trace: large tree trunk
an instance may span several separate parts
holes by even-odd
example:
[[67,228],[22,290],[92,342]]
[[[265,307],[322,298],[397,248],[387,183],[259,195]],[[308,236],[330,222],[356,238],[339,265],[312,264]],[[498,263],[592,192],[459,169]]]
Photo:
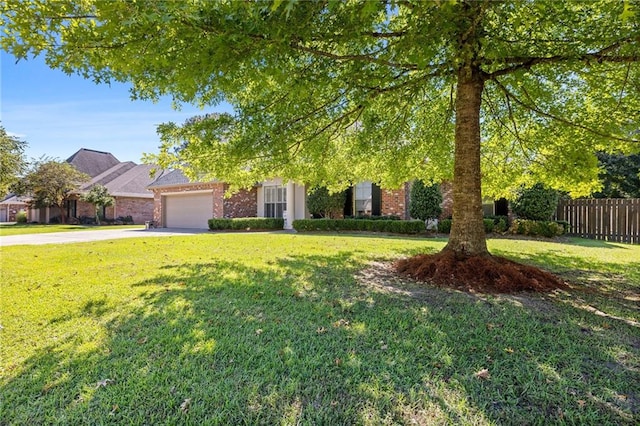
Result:
[[457,258],[488,255],[483,222],[481,186],[480,155],[480,106],[484,83],[479,69],[473,66],[461,68],[458,73],[456,96],[455,155],[453,190],[453,221],[449,241],[443,251],[453,251]]

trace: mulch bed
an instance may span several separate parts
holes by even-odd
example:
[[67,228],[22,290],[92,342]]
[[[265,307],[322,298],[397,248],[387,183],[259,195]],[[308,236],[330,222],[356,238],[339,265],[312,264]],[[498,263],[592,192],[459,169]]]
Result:
[[520,264],[504,258],[490,255],[459,258],[451,251],[443,251],[436,254],[423,254],[397,261],[395,265],[397,272],[416,280],[428,282],[434,285],[473,292],[490,293],[510,293],[526,291],[533,292],[548,292],[558,289],[566,289],[570,288],[564,281],[552,274],[532,266]]

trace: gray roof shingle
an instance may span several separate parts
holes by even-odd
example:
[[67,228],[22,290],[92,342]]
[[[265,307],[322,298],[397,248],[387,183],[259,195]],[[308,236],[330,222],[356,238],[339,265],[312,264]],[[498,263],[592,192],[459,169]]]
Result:
[[94,177],[121,163],[117,158],[110,153],[83,148],[81,148],[65,161],[73,165],[78,170],[89,175],[90,177]]

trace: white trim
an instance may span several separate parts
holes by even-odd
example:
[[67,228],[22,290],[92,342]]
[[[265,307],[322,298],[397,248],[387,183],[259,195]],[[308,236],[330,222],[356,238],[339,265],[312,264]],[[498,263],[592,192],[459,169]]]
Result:
[[190,190],[184,191],[164,192],[160,192],[161,197],[162,196],[169,195],[176,195],[185,194],[183,195],[202,193],[209,193],[213,194],[214,190],[212,189],[205,189],[203,190]]

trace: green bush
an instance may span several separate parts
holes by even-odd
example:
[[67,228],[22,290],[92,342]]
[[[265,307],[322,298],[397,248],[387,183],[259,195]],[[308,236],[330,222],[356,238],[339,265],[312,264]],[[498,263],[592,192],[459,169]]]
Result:
[[437,228],[439,233],[449,234],[451,230],[452,223],[452,219],[443,219],[438,222]]
[[520,218],[524,219],[542,221],[546,221],[550,220],[557,208],[559,197],[559,193],[555,190],[546,188],[541,184],[537,184],[530,188],[521,190],[516,198],[511,204],[513,212]]
[[532,236],[541,236],[549,238],[562,235],[565,233],[565,228],[563,224],[553,221],[538,221],[522,219],[517,219],[513,221],[510,231],[513,234]]
[[359,215],[357,216],[351,216],[345,217],[345,219],[366,220],[400,220],[400,217],[396,215],[385,215],[381,216],[369,215]]
[[485,233],[492,233],[494,229],[495,224],[493,219],[483,219],[483,222]]
[[25,211],[21,210],[22,211],[17,212],[16,217],[16,222],[22,224],[28,223],[27,222],[27,215]]
[[132,224],[134,223],[133,219],[131,215],[126,215],[128,216],[119,216],[116,220],[116,221],[121,222],[125,224]]
[[284,226],[284,219],[280,218],[237,218],[233,219],[211,219],[207,222],[210,230],[281,230]]
[[293,228],[299,232],[308,231],[355,231],[378,232],[383,232],[403,234],[415,234],[425,232],[424,222],[417,220],[377,220],[355,219],[304,219],[293,221]]
[[559,224],[563,227],[564,231],[565,234],[569,232],[571,228],[570,222],[566,221],[559,220],[555,222]]
[[[438,232],[447,234],[451,233],[452,219],[443,219],[438,222]],[[494,231],[495,225],[493,219],[483,219],[483,224],[485,233],[490,233]]]
[[424,221],[437,218],[442,212],[441,206],[443,199],[439,184],[434,184],[427,186],[420,180],[416,180],[412,185],[410,193],[409,212],[411,217]]
[[508,216],[500,215],[497,215],[493,216],[485,216],[485,219],[489,219],[493,220],[494,225],[493,228],[493,232],[502,233],[504,233],[509,227],[509,220]]
[[323,187],[312,188],[307,195],[307,207],[310,213],[315,217],[332,218],[342,215],[346,201],[346,191],[330,194],[327,188]]

